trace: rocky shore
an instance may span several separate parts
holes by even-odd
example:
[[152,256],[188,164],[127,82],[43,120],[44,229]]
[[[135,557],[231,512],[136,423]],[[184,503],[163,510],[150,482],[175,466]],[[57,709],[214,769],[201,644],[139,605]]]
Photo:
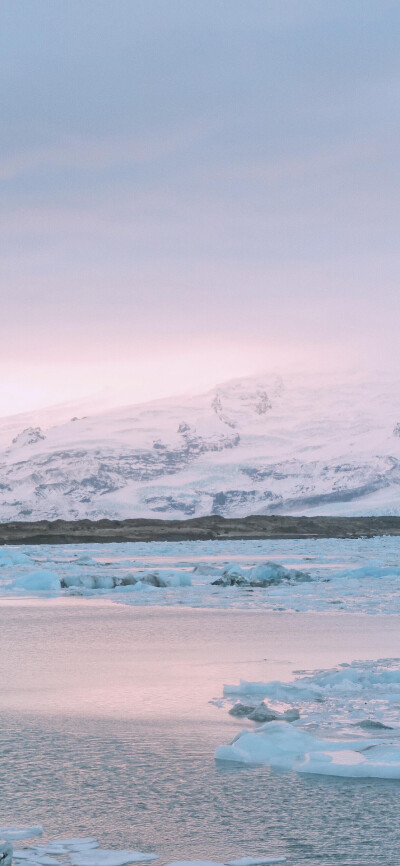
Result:
[[86,520],[69,521],[65,520],[0,523],[0,544],[58,544],[81,543],[180,541],[222,539],[226,540],[255,539],[347,538],[355,538],[388,535],[400,535],[400,516],[362,517],[311,517],[254,515],[243,518],[229,518],[214,515],[205,517],[183,520],[141,519],[113,520],[104,519],[96,521]]

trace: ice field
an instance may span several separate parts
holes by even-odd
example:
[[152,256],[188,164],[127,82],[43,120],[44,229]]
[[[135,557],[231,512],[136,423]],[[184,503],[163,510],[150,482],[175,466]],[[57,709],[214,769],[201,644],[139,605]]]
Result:
[[305,773],[360,778],[377,778],[400,779],[400,658],[340,665],[331,670],[296,677],[293,681],[251,682],[241,681],[239,685],[225,685],[224,697],[241,696],[229,711],[235,716],[266,722],[253,731],[246,729],[236,736],[231,745],[218,747],[215,754],[217,760],[253,764],[267,764],[272,767]]
[[102,597],[128,605],[186,605],[194,607],[309,611],[327,611],[334,608],[340,611],[395,614],[400,612],[400,569],[399,542],[394,536],[368,539],[347,539],[235,541],[132,543],[104,545],[0,547],[0,594],[9,598],[24,597],[32,595]]

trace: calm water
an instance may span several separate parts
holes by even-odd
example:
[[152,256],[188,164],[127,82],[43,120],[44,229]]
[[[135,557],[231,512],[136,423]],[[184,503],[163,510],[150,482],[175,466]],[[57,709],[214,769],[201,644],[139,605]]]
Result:
[[297,668],[327,667],[346,660],[400,655],[399,621],[397,617],[278,613],[118,607],[109,603],[62,599],[51,601],[2,602],[0,608],[0,685],[1,823],[44,823],[47,835],[96,835],[103,845],[157,850],[162,859],[227,859],[252,854],[286,855],[289,864],[396,864],[398,860],[398,817],[400,806],[400,783],[311,778],[273,772],[266,768],[218,768],[213,761],[214,747],[231,739],[242,725],[208,701],[221,695],[223,683],[246,679],[286,678]]

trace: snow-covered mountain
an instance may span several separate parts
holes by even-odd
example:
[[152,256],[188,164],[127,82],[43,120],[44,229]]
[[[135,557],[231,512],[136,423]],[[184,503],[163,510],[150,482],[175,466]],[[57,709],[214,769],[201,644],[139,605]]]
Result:
[[213,513],[240,517],[249,513],[400,514],[400,382],[387,379],[362,382],[350,379],[319,383],[297,375],[285,380],[273,375],[230,381],[201,396],[157,401],[93,414],[72,415],[71,406],[52,409],[45,412],[0,419],[0,521],[19,519],[162,517],[176,519]]

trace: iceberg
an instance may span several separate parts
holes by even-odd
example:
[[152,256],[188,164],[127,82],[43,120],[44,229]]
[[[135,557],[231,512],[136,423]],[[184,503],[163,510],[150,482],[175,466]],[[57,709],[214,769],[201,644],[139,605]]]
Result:
[[298,710],[294,708],[281,713],[276,710],[273,710],[263,702],[256,705],[248,705],[238,702],[229,710],[229,714],[235,717],[243,718],[246,717],[252,721],[264,723],[279,719],[292,722],[298,720],[300,715]]
[[272,561],[268,561],[254,567],[250,570],[249,577],[250,583],[254,586],[267,586],[275,584],[279,584],[284,581],[291,581],[308,582],[312,579],[309,573],[294,569],[288,569],[277,563]]
[[29,557],[20,550],[8,547],[0,548],[0,567],[6,567],[24,565],[30,564],[31,561]]
[[53,572],[49,570],[37,569],[38,570],[21,575],[12,582],[11,588],[16,589],[24,590],[28,592],[57,591],[61,590],[61,583],[59,577]]
[[250,568],[245,571],[236,564],[231,564],[224,568],[220,577],[213,582],[213,585],[226,586],[246,586],[258,588],[262,588],[280,584],[283,582],[310,582],[312,578],[309,573],[293,569],[288,569],[278,563],[271,561],[270,560]]

